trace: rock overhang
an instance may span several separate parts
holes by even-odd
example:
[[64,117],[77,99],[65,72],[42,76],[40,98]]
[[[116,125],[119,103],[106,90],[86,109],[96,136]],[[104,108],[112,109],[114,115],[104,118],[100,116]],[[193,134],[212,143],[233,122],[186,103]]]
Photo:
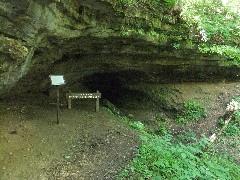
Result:
[[[0,31],[2,44],[0,49],[1,55],[0,94],[4,95],[9,91],[17,93],[21,93],[27,91],[39,91],[47,89],[47,79],[49,74],[56,73],[65,74],[72,84],[75,82],[84,85],[83,80],[86,77],[93,77],[106,74],[116,76],[122,79],[127,76],[134,76],[135,82],[160,83],[191,81],[211,81],[238,80],[239,68],[234,66],[230,67],[220,65],[222,57],[218,56],[208,55],[199,53],[195,48],[189,48],[183,44],[183,48],[179,49],[177,47],[173,48],[175,41],[171,40],[165,41],[169,35],[167,29],[176,27],[177,15],[165,19],[163,15],[159,15],[158,21],[162,20],[161,24],[155,23],[155,29],[166,32],[166,36],[161,38],[144,34],[140,31],[136,31],[132,28],[144,28],[148,29],[150,24],[149,17],[140,13],[134,13],[128,10],[126,14],[122,12],[117,12],[114,6],[109,2],[81,1],[72,0],[67,2],[63,1],[44,1],[33,0],[16,3],[16,1],[2,2],[2,10],[1,16],[7,26],[1,26]],[[131,26],[130,30],[124,31],[124,26]],[[128,80],[123,80],[127,84],[134,83]]]

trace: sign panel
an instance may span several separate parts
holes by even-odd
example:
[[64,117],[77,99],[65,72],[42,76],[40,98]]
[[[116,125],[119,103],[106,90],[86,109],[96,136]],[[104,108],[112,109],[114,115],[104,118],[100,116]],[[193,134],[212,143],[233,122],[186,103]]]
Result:
[[65,81],[63,75],[50,75],[50,77],[52,85],[64,85],[65,83]]
[[68,108],[71,109],[72,107],[72,99],[80,99],[91,98],[96,99],[96,112],[100,111],[99,110],[99,99],[101,98],[101,94],[98,90],[97,93],[71,93],[71,91],[68,91],[70,92],[66,94],[66,96],[68,100]]
[[92,98],[96,98],[94,99],[98,98],[101,98],[101,93],[68,93],[67,96],[67,98],[76,99]]

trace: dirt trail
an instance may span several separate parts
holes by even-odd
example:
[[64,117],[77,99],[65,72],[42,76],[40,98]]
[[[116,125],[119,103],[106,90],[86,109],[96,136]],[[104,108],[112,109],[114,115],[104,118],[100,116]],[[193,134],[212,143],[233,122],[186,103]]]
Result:
[[70,110],[65,107],[61,107],[60,122],[59,126],[56,123],[56,107],[49,105],[36,105],[25,102],[2,102],[2,107],[6,110],[1,114],[0,125],[0,180],[45,179],[112,179],[133,157],[134,148],[138,145],[138,137],[136,133],[112,115],[107,114],[105,110],[101,108],[99,113],[94,113],[94,106],[88,103],[81,106],[81,110],[75,109]]

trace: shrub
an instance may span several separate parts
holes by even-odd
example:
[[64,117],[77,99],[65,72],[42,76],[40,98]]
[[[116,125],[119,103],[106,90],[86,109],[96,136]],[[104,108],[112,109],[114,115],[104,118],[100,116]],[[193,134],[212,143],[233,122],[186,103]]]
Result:
[[175,180],[184,179],[222,179],[220,180],[229,179],[240,179],[240,173],[237,165],[230,161],[224,158],[217,156],[212,156],[207,153],[203,153],[202,150],[208,142],[205,138],[202,140],[192,144],[185,145],[180,143],[178,144],[173,144],[171,135],[167,134],[167,135],[161,137],[156,135],[149,135],[141,137],[143,143],[141,147],[138,151],[136,156],[126,169],[120,174],[120,179],[177,179]]

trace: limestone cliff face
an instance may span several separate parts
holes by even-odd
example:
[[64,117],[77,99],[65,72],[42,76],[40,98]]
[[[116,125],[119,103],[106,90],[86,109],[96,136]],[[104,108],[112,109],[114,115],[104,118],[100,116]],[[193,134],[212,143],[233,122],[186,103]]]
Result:
[[[221,57],[204,55],[197,52],[194,44],[181,43],[181,47],[179,50],[178,36],[171,35],[174,29],[179,32],[188,36],[188,29],[179,27],[183,23],[176,8],[167,9],[164,6],[156,12],[147,4],[137,7],[125,6],[110,0],[23,0],[19,1],[13,0],[1,0],[0,6],[0,96],[10,92],[20,93],[26,91],[31,91],[46,90],[48,87],[48,76],[52,73],[65,74],[69,86],[76,86],[79,84],[89,84],[88,79],[98,77],[116,77],[127,84],[142,83],[162,83],[172,81],[212,80],[217,79],[236,79],[240,69],[233,67],[226,67],[220,66]],[[220,76],[224,71],[225,77]]]

